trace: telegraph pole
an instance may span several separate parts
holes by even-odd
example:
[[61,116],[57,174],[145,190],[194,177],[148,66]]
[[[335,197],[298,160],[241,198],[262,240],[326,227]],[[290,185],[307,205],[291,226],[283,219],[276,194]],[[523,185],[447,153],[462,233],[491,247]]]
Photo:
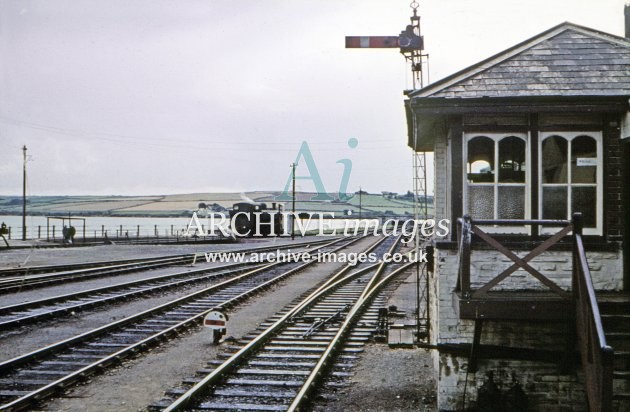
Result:
[[359,220],[361,220],[362,214],[362,189],[360,185],[359,190]]
[[24,145],[22,149],[23,153],[23,194],[22,198],[23,202],[22,213],[22,240],[25,241],[26,239],[26,161],[27,157],[26,153],[28,148]]
[[293,211],[292,216],[291,224],[292,222],[291,235],[291,239],[293,240],[295,239],[295,235],[294,231],[295,227],[296,199],[295,185],[296,177],[295,175],[296,163],[291,163],[292,171],[292,213]]

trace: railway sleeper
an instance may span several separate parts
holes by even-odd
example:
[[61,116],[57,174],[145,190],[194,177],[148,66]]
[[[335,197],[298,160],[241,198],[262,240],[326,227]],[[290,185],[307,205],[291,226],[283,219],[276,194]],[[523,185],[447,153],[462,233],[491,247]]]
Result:
[[[358,338],[361,337],[369,338],[374,332],[357,332],[351,331],[350,336]],[[280,336],[295,337],[301,337],[303,332],[299,331],[286,331]],[[323,330],[323,331],[318,332],[316,336],[310,338],[319,337],[333,336],[337,333],[334,331]]]
[[20,397],[27,395],[27,394],[31,392],[27,390],[9,389],[5,389],[5,390],[0,389],[0,399],[9,399]]
[[75,360],[84,359],[85,359],[86,362],[89,361],[92,363],[92,360],[101,358],[101,356],[99,355],[94,354],[94,355],[82,353],[83,354],[69,353],[67,354],[60,354],[56,356],[56,357],[64,359],[66,358]]
[[[318,334],[309,336],[308,340],[311,341],[329,342],[334,337],[329,334],[323,335]],[[292,335],[287,336],[280,336],[279,338],[287,341],[298,342],[302,342],[305,340],[299,334],[298,336]],[[347,338],[348,341],[361,342],[365,342],[369,341],[369,337],[361,337],[363,336],[356,337],[352,337]]]
[[328,380],[324,381],[323,385],[323,389],[326,390],[336,391],[336,390],[347,387],[350,385],[349,381],[345,379],[341,380]]
[[83,361],[62,361],[56,360],[45,361],[40,364],[45,367],[49,366],[62,369],[63,371],[66,367],[68,371],[74,370],[78,367],[82,367],[91,364],[92,360],[86,359]]
[[276,351],[291,352],[289,353],[296,352],[324,352],[326,348],[324,347],[313,347],[299,346],[301,347],[295,346],[266,346],[264,349],[265,352]]
[[287,407],[283,405],[264,405],[256,404],[238,403],[226,402],[222,403],[212,401],[214,402],[205,402],[200,404],[196,409],[199,410],[236,410],[245,411],[249,410],[254,411],[286,411]]
[[237,388],[228,387],[221,389],[216,389],[213,394],[218,396],[241,397],[265,397],[288,398],[293,398],[297,395],[297,391],[289,390],[277,390],[271,391],[257,390],[250,388],[243,389]]
[[300,368],[298,367],[307,368],[312,368],[317,364],[314,362],[292,362],[288,361],[284,362],[280,362],[260,361],[253,360],[246,363],[246,366],[250,367],[254,366],[261,367],[288,368]]
[[18,388],[31,391],[45,385],[47,385],[52,382],[52,380],[44,379],[20,379],[18,382],[13,379],[0,379],[0,386]]
[[309,375],[310,371],[296,370],[295,371],[285,370],[270,369],[268,370],[252,370],[252,372],[235,371],[235,377],[229,379],[245,379],[265,381],[269,380],[289,382],[296,380],[304,380]]
[[225,384],[232,385],[259,386],[265,386],[296,387],[301,387],[304,381],[300,380],[293,380],[263,379],[258,379],[236,378],[228,378]]

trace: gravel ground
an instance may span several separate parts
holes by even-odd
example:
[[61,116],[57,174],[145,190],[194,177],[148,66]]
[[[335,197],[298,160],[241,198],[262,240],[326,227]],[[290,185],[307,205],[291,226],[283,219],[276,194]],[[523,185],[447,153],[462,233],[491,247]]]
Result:
[[125,274],[75,282],[22,291],[5,295],[0,298],[0,306],[6,306],[26,302],[72,293],[124,283],[139,280],[146,279],[158,276],[182,272],[187,272],[195,269],[215,267],[221,265],[213,263],[209,264],[204,262],[198,263],[193,267],[186,265],[181,265],[141,271]]
[[178,293],[170,293],[150,298],[139,298],[135,300],[125,302],[123,306],[109,305],[98,311],[92,311],[64,317],[54,320],[47,320],[37,324],[30,325],[0,333],[0,360],[6,360],[42,347],[74,336],[121,319],[175,299],[184,295],[186,291],[182,290]]
[[[55,398],[45,405],[43,411],[144,411],[149,404],[160,399],[168,388],[176,387],[184,378],[194,376],[195,372],[223,351],[222,345],[215,346],[210,343],[210,335],[206,330],[199,328],[184,333],[177,339],[164,343],[139,357],[127,360],[117,367],[90,379],[83,385],[68,390],[63,398]],[[435,381],[429,352],[421,349],[391,349],[385,344],[370,343],[366,346],[356,367],[349,386],[320,398],[313,408],[318,411],[435,411]],[[0,355],[5,359],[117,319],[180,296],[184,292],[156,297],[140,299],[97,312],[57,321],[46,325],[25,327],[18,333],[0,339]],[[251,299],[231,312],[227,336],[241,337],[252,331],[262,322],[282,309],[296,296],[315,286],[341,264],[319,264],[280,284],[264,294]],[[389,302],[408,314],[415,308],[415,275],[411,275],[390,298]],[[350,249],[354,252],[368,243],[367,238]],[[407,315],[404,322],[414,318]]]
[[[326,391],[319,399],[314,408],[317,411],[381,411],[385,412],[400,411],[436,411],[435,401],[436,387],[435,376],[429,351],[422,349],[391,349],[387,344],[369,343],[360,355],[359,363],[352,370],[355,374],[350,380],[350,385],[333,393]],[[396,319],[396,323],[415,324],[416,292],[416,274],[414,270],[388,299],[388,305],[396,305],[399,312],[404,312],[405,316]]]
[[[20,266],[52,265],[103,261],[144,257],[151,257],[193,253],[201,253],[222,250],[229,250],[292,243],[289,238],[269,238],[267,239],[242,239],[237,243],[203,244],[161,245],[108,245],[77,247],[16,249],[9,250],[0,249],[0,268],[10,268]],[[310,236],[306,238],[297,238],[293,243],[326,239],[334,240],[329,236]]]
[[[48,287],[22,291],[1,296],[0,306],[6,306],[71,293],[122,283],[175,273],[190,271],[194,269],[217,267],[226,265],[226,263],[215,262],[207,263],[205,259],[199,258],[194,268],[188,264],[158,268],[113,276],[98,278]],[[85,251],[84,261],[98,260],[95,255],[98,251],[90,249]],[[242,244],[235,244],[228,250],[241,249],[256,246],[261,246],[265,244],[259,244],[244,243]],[[307,249],[301,248],[294,248],[291,252],[297,252]],[[127,257],[128,250],[120,250]],[[174,254],[177,252],[169,252],[169,254]],[[139,252],[144,254],[144,249]],[[196,251],[190,250],[191,254]],[[118,257],[120,260],[124,257]]]
[[[114,302],[97,308],[90,308],[84,313],[78,312],[74,315],[70,315],[0,332],[0,361],[4,361],[39,348],[71,337],[173,300],[211,285],[217,281],[209,281],[183,287],[171,292],[162,292],[152,295],[139,296],[130,300]],[[62,285],[54,286],[5,295],[0,298],[0,306],[10,305],[93,288],[170,273],[192,269],[184,266],[162,268],[130,274]],[[213,264],[197,263],[196,268],[216,266],[220,264]]]
[[[106,374],[93,377],[85,385],[70,389],[64,397],[55,399],[46,405],[45,410],[54,411],[132,411],[144,410],[149,404],[160,399],[168,388],[175,387],[186,377],[193,376],[196,370],[204,366],[210,360],[215,359],[222,350],[221,345],[215,346],[210,343],[210,336],[206,330],[199,328],[181,335],[179,339],[170,341],[137,358],[125,361],[119,368],[109,370]],[[228,335],[239,337],[248,333],[292,301],[294,297],[317,285],[331,273],[344,265],[331,263],[313,266],[288,280],[283,282],[264,294],[253,298],[229,313]],[[348,250],[356,251],[374,240],[369,238],[359,242]]]
[[358,365],[353,369],[354,375],[351,379],[350,386],[338,390],[332,397],[325,400],[319,399],[314,408],[317,411],[381,411],[385,412],[402,411],[436,411],[435,396],[436,390],[433,370],[429,352],[422,349],[391,349],[385,344],[368,344],[361,355]]

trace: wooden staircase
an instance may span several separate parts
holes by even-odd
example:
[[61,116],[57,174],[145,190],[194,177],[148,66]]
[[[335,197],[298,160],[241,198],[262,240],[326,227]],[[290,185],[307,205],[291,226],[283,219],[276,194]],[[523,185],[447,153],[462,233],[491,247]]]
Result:
[[613,411],[630,411],[630,293],[614,293],[598,295],[598,302],[607,343],[614,349],[613,378]]

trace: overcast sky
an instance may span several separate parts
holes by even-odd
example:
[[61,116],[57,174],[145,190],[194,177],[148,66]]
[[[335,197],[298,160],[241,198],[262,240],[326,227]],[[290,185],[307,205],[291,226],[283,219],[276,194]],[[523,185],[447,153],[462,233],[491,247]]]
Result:
[[[409,22],[411,0],[180,0],[176,1],[136,0],[46,0],[36,1],[0,0],[0,194],[21,194],[22,144],[28,146],[29,195],[74,194],[150,194],[283,189],[302,142],[307,140],[327,192],[338,191],[343,171],[340,158],[353,161],[348,190],[403,192],[412,188],[411,153],[407,146],[402,90],[411,88],[411,78],[403,58],[396,49],[348,50],[343,47],[345,35],[397,35]],[[430,55],[430,79],[437,80],[566,20],[623,36],[623,0],[425,0],[419,2],[426,50]],[[301,190],[315,190],[309,182],[300,182]],[[350,138],[359,140],[356,149],[347,145]],[[298,175],[306,172],[303,164],[298,165]]]

